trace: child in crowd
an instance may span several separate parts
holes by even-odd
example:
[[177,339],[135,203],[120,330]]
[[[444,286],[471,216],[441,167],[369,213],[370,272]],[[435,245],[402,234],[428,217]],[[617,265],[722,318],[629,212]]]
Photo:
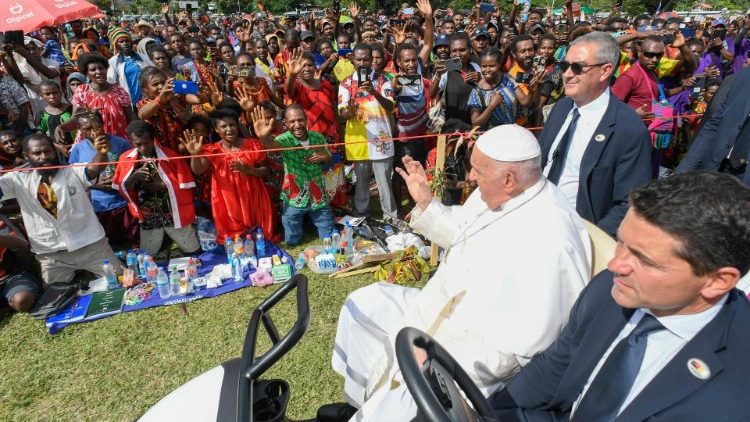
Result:
[[55,146],[59,153],[67,159],[69,156],[76,134],[75,132],[63,132],[56,137],[55,133],[58,127],[72,118],[72,106],[62,101],[62,92],[60,86],[56,83],[52,81],[43,81],[40,85],[40,94],[45,103],[45,106],[37,118],[36,126],[38,130],[55,139]]
[[53,60],[58,63],[62,67],[68,62],[63,52],[62,47],[57,39],[55,31],[52,27],[46,26],[41,29],[41,37],[44,42],[43,51],[43,57]]

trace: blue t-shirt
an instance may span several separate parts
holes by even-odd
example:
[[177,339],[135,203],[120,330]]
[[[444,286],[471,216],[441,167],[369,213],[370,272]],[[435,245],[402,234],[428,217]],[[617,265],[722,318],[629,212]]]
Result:
[[[95,212],[103,212],[127,206],[127,201],[116,192],[104,191],[96,189],[91,189],[91,199]],[[86,138],[73,146],[70,152],[69,163],[88,163],[95,157],[96,151],[91,141]],[[125,139],[112,135],[107,135],[110,142],[109,161],[117,161],[120,155],[132,148],[130,142]],[[114,165],[109,165],[102,173],[110,172],[114,174]]]
[[137,61],[131,57],[124,57],[124,73],[133,106],[140,100],[142,95],[138,80],[141,72],[141,69]]

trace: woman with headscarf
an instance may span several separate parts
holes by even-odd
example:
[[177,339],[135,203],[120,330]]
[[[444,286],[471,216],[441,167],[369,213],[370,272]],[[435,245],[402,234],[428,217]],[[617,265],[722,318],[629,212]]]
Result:
[[76,90],[80,85],[88,83],[86,76],[81,73],[77,72],[73,72],[67,77],[66,84],[66,96],[68,103],[72,98]]
[[150,57],[148,53],[149,48],[151,43],[156,43],[156,42],[155,38],[147,37],[140,40],[137,45],[136,52],[142,57]]

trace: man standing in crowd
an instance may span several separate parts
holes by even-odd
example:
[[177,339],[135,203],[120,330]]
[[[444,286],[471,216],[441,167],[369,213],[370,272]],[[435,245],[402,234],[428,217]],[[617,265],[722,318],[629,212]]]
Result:
[[377,74],[372,68],[372,48],[366,44],[358,44],[353,51],[354,63],[357,70],[343,81],[339,87],[338,98],[338,107],[341,117],[346,120],[345,139],[346,158],[355,162],[356,183],[355,188],[355,212],[360,215],[370,215],[370,176],[374,173],[384,217],[393,219],[397,218],[397,209],[391,186],[391,178],[393,174],[393,160],[394,152],[390,115],[394,109],[393,93],[390,82],[381,74]]
[[[746,358],[750,353],[750,342],[746,334],[750,321],[750,308],[744,293],[734,287],[750,266],[750,190],[731,176],[714,173],[693,173],[672,176],[634,190],[630,196],[631,206],[619,230],[617,250],[607,269],[593,279],[578,299],[560,338],[522,369],[506,388],[492,395],[490,401],[498,419],[504,421],[642,421],[655,419],[691,422],[748,420],[750,412],[742,398],[750,394],[747,380],[750,376]],[[716,200],[718,192],[731,200]]]
[[[411,227],[446,250],[445,257],[435,274],[423,289],[407,288],[393,284],[379,283],[357,290],[348,297],[340,314],[333,355],[333,369],[344,377],[344,392],[349,405],[329,405],[319,410],[318,417],[321,421],[344,420],[361,407],[357,420],[392,421],[411,420],[416,414],[417,408],[398,372],[393,346],[396,334],[402,327],[411,326],[427,331],[449,351],[486,394],[503,385],[518,369],[555,339],[563,326],[571,306],[591,276],[591,258],[590,241],[579,217],[554,185],[541,176],[539,143],[529,131],[516,125],[503,125],[491,129],[479,138],[472,154],[470,178],[479,186],[462,206],[447,207],[433,198],[423,166],[409,157],[403,158],[405,170],[398,169],[416,203],[411,219]],[[390,390],[394,379],[401,382],[399,387]]]
[[[657,74],[659,65],[665,53],[665,44],[661,36],[651,35],[642,40],[638,50],[638,61],[617,79],[612,88],[613,94],[632,107],[641,116],[645,116],[651,113],[651,107],[652,101],[661,99],[663,91],[666,96],[666,90],[663,86],[659,92],[660,81]],[[679,48],[681,60],[675,66],[671,73],[674,74],[684,67],[691,71],[697,67],[697,61],[694,55],[687,46],[683,35],[679,32],[671,46]]]
[[45,283],[71,282],[77,270],[88,270],[99,277],[103,276],[102,261],[108,258],[116,267],[120,265],[109,244],[104,231],[96,216],[86,191],[104,168],[96,163],[106,162],[110,144],[103,134],[93,141],[97,152],[90,164],[84,167],[45,168],[59,165],[59,160],[51,138],[45,135],[33,134],[23,140],[23,151],[31,166],[39,169],[34,171],[12,172],[0,176],[0,200],[17,198],[32,250],[40,264],[42,277]]
[[142,69],[153,65],[148,57],[143,57],[133,50],[133,43],[131,35],[125,30],[121,28],[116,28],[109,31],[109,36],[110,42],[114,49],[115,53],[109,60],[107,79],[110,84],[118,84],[130,95],[131,103],[134,107],[140,101],[142,94],[138,80]]
[[651,168],[650,143],[646,127],[633,110],[609,92],[609,82],[620,55],[618,45],[608,33],[594,32],[576,39],[571,45],[565,60],[561,62],[566,97],[558,101],[550,114],[541,135],[542,159],[545,177],[557,186],[582,217],[597,225],[608,233],[614,235],[627,210],[627,197],[631,190],[650,182]]

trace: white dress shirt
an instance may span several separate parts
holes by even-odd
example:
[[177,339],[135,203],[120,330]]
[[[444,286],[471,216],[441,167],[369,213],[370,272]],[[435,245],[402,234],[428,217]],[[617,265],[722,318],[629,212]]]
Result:
[[[623,411],[673,358],[682,348],[718,314],[727,299],[726,295],[719,302],[710,308],[696,314],[678,315],[663,317],[655,317],[666,329],[653,332],[647,336],[647,345],[642,364],[629,393],[619,410],[618,414]],[[571,419],[580,402],[603,365],[617,344],[631,333],[646,313],[653,315],[649,309],[637,309],[620,333],[599,361],[589,378],[581,393],[572,407]]]
[[608,107],[610,95],[609,87],[597,99],[581,107],[574,106],[568,114],[553,143],[547,158],[547,162],[544,169],[544,176],[547,177],[552,166],[553,156],[561,139],[567,130],[573,116],[573,112],[576,108],[580,114],[574,134],[570,141],[565,163],[559,178],[558,187],[574,208],[576,207],[579,183],[580,167],[584,153]]

